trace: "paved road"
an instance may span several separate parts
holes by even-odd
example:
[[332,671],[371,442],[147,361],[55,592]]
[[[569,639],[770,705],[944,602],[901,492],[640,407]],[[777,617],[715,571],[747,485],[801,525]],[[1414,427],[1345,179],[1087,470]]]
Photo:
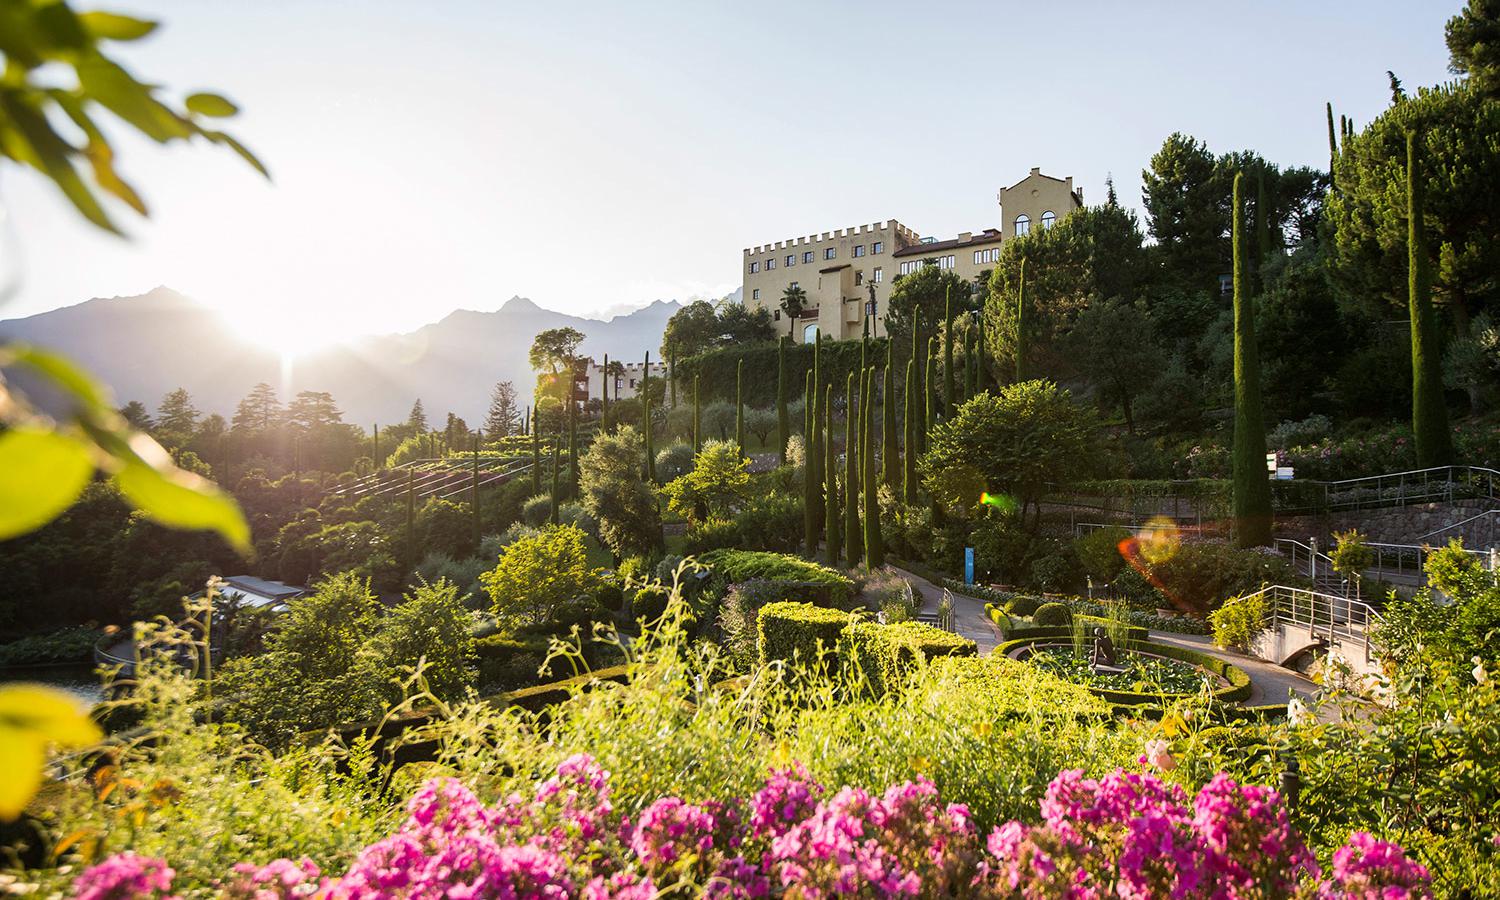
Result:
[[[1251,677],[1253,693],[1247,702],[1251,705],[1264,705],[1284,703],[1294,694],[1306,701],[1319,689],[1316,683],[1296,672],[1255,657],[1214,647],[1207,636],[1189,635],[1151,631],[1150,640],[1203,652],[1228,661],[1240,667]],[[955,629],[960,634],[975,641],[981,654],[986,654],[999,645],[1000,633],[985,613],[983,601],[954,592],[955,616]],[[943,594],[943,588],[911,572],[896,567],[897,572],[909,581],[924,599],[923,611],[935,612]]]

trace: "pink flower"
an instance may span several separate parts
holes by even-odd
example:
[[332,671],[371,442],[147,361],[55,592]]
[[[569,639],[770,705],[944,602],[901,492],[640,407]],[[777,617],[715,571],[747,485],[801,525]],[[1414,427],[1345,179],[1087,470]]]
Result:
[[110,857],[83,872],[74,882],[73,887],[77,900],[139,900],[169,896],[175,872],[162,859],[139,856],[132,852],[124,852]]
[[1328,900],[1350,898],[1361,900],[1400,900],[1431,897],[1430,876],[1426,868],[1407,859],[1402,848],[1395,844],[1378,840],[1366,832],[1355,832],[1333,856],[1332,878],[1320,886],[1319,897]]
[[1147,742],[1144,755],[1141,760],[1162,771],[1170,771],[1176,768],[1177,764],[1175,760],[1170,754],[1168,741],[1158,739]]

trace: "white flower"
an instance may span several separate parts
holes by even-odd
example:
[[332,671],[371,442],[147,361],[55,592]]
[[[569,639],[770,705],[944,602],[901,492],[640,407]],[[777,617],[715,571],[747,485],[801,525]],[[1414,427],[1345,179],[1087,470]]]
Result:
[[1315,721],[1315,716],[1303,701],[1299,698],[1293,697],[1287,704],[1287,720],[1295,727],[1311,724]]
[[1473,676],[1477,684],[1483,685],[1489,682],[1489,677],[1482,660],[1479,656],[1473,656],[1472,661],[1476,664],[1472,672]]
[[1168,741],[1156,739],[1147,742],[1145,746],[1145,760],[1151,765],[1163,771],[1170,771],[1176,767],[1177,763],[1170,753]]

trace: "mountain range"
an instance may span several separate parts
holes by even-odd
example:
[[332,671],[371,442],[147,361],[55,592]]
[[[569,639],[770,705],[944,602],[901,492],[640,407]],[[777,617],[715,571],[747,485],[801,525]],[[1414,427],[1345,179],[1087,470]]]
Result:
[[647,351],[657,353],[666,321],[682,304],[666,299],[604,321],[546,310],[528,298],[513,297],[495,311],[454,310],[440,320],[406,333],[363,336],[297,358],[284,374],[280,351],[242,336],[216,311],[167,287],[159,287],[143,295],[97,299],[19,319],[0,320],[0,338],[24,341],[63,353],[109,385],[120,404],[137,399],[153,411],[166,392],[186,387],[200,412],[228,415],[258,381],[273,385],[284,403],[301,390],[329,391],[348,421],[365,425],[405,421],[414,401],[420,397],[430,421],[439,421],[450,410],[475,425],[482,421],[495,383],[509,380],[528,398],[536,380],[527,358],[534,335],[545,329],[570,326],[587,335],[580,352],[598,359],[640,360]]

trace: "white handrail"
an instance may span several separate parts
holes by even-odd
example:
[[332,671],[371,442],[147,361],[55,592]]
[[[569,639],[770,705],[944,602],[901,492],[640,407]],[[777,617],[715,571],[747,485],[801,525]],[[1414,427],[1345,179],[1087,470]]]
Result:
[[1246,596],[1251,597],[1260,596],[1269,601],[1265,623],[1270,628],[1285,623],[1306,627],[1312,637],[1326,636],[1330,641],[1336,638],[1360,644],[1368,662],[1372,657],[1371,628],[1379,624],[1382,618],[1372,607],[1360,600],[1282,585],[1272,585]]
[[1490,509],[1456,523],[1440,528],[1417,537],[1417,541],[1443,533],[1463,526],[1480,519],[1500,514],[1500,510]]

